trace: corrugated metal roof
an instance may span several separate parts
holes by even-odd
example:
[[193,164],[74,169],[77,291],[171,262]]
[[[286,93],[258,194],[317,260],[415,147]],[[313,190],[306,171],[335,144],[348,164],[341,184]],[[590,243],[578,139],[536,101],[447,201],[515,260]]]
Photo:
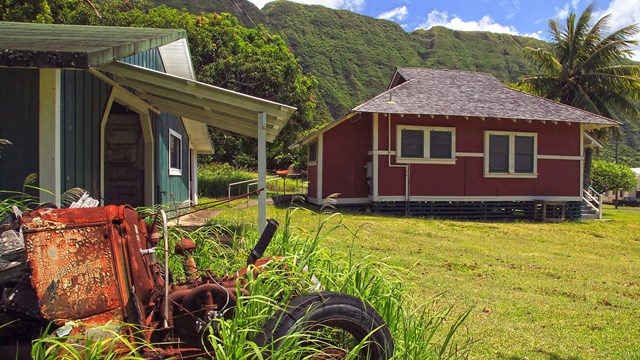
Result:
[[511,119],[522,120],[539,120],[582,123],[610,126],[620,124],[611,119],[543,98],[524,93],[507,87],[490,74],[483,73],[449,70],[438,70],[423,68],[398,68],[396,76],[400,75],[405,81],[356,107],[352,111],[359,112],[461,116]]
[[0,66],[19,67],[86,69],[113,62],[119,59],[173,42],[182,38],[186,38],[186,31],[179,29],[161,29],[71,25],[0,22]]
[[122,86],[133,90],[135,95],[161,111],[177,115],[190,120],[199,122],[241,135],[258,138],[258,115],[263,112],[267,114],[266,135],[266,140],[272,142],[295,111],[294,107],[255,97],[181,77],[120,62],[102,65],[98,70],[112,74],[114,81]]
[[[188,44],[186,39],[181,39],[158,48],[164,67],[166,73],[188,79],[196,80],[189,49]],[[201,122],[191,120],[182,116],[183,123],[188,134],[191,145],[195,147],[196,151],[201,154],[212,154],[214,151],[208,132],[207,125]]]

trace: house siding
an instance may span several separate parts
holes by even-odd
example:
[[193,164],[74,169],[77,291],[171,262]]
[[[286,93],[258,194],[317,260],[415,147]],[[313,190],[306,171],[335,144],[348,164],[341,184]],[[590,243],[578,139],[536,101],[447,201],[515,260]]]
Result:
[[101,142],[100,138],[101,122],[110,93],[111,87],[85,71],[63,70],[61,77],[61,142],[62,146],[61,151],[61,180],[62,192],[77,187],[87,190],[93,197],[102,198],[100,191],[100,166]]
[[165,72],[165,70],[159,50],[155,48],[118,60],[126,63],[162,72]]
[[[553,196],[576,197],[580,196],[580,160],[537,159],[537,178],[488,178],[484,176],[482,157],[468,157],[457,155],[455,164],[410,164],[410,197],[434,197],[439,196],[461,197],[503,197],[507,196],[536,197]],[[484,131],[528,132],[536,133],[538,141],[538,155],[579,157],[581,153],[580,146],[581,129],[577,124],[570,125],[559,123],[532,121],[532,122],[490,119],[482,120],[475,118],[465,119],[456,117],[442,118],[391,115],[391,151],[396,151],[396,125],[407,125],[454,127],[456,132],[456,152],[480,154],[484,153]],[[379,189],[379,196],[405,196],[404,186],[405,172],[403,168],[391,168],[387,166],[387,156],[380,156]],[[388,132],[389,125],[386,117],[380,116],[379,129],[380,149],[389,149]],[[396,164],[395,156],[392,156],[391,163]]]
[[[0,68],[0,125],[0,138],[9,140],[13,145],[4,146],[0,152],[0,168],[3,173],[0,177],[0,190],[15,191],[22,191],[24,182],[28,175],[39,172],[39,69],[24,69]],[[5,196],[0,193],[0,199]]]
[[[189,141],[181,119],[172,115],[164,113],[160,115],[155,115],[153,123],[154,127],[156,170],[156,202],[160,204],[178,204],[185,200],[189,200]],[[174,130],[182,136],[182,175],[169,175],[169,129]]]
[[339,198],[351,199],[356,198],[368,198],[370,192],[366,177],[366,165],[369,158],[368,152],[372,147],[372,129],[369,115],[362,116],[356,115],[339,126],[326,132],[323,138],[322,151],[323,166],[322,193],[323,198],[335,193],[340,193]]

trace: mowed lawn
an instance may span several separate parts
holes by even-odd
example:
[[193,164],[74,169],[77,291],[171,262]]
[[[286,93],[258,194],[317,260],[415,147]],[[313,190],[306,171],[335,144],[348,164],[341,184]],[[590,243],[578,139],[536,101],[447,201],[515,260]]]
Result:
[[[414,298],[420,303],[434,303],[443,308],[453,304],[458,313],[473,308],[462,334],[477,341],[471,353],[471,358],[538,359],[581,359],[586,358],[619,359],[640,358],[640,209],[624,208],[617,210],[605,208],[605,221],[591,221],[556,223],[502,223],[432,220],[349,213],[343,214],[342,221],[352,231],[358,232],[356,240],[347,230],[333,232],[323,239],[325,245],[355,250],[358,256],[370,254],[391,264],[408,270],[404,276]],[[298,210],[293,217],[293,223],[303,231],[315,232],[319,220],[326,216]],[[243,210],[226,210],[219,216],[224,219],[255,223],[256,209]],[[269,216],[283,222],[285,210],[269,207]],[[328,221],[333,225],[339,221],[337,216]]]

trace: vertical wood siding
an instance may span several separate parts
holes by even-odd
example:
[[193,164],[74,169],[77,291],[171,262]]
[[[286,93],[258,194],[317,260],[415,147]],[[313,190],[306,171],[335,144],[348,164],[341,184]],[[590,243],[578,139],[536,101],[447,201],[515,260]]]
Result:
[[164,66],[158,49],[154,48],[141,53],[135,54],[125,58],[119,60],[121,61],[130,64],[162,72],[165,72]]
[[[0,138],[10,140],[14,145],[4,146],[0,151],[0,190],[22,191],[24,181],[29,174],[39,172],[39,71],[35,69],[22,69],[0,68]],[[0,193],[0,199],[5,196]]]
[[75,187],[79,187],[88,191],[94,197],[103,197],[99,195],[100,183],[100,124],[110,92],[109,86],[85,71],[63,70],[61,78],[61,121],[63,129],[61,136],[62,150],[62,192]]
[[[164,113],[160,115],[155,115],[153,120],[155,144],[156,174],[156,203],[163,204],[174,204],[189,199],[189,140],[180,118],[172,115]],[[169,128],[179,133],[182,137],[182,176],[169,176],[168,146]]]

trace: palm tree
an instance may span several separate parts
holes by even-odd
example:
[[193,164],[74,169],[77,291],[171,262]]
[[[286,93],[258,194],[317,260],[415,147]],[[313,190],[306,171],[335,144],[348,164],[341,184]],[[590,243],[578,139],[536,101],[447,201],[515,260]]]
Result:
[[[594,4],[590,3],[578,19],[576,13],[571,13],[566,20],[566,27],[555,20],[549,20],[549,31],[552,39],[550,51],[543,49],[525,48],[525,53],[541,74],[527,76],[519,84],[522,90],[616,120],[635,119],[640,113],[638,106],[640,98],[640,66],[630,61],[633,49],[639,42],[631,38],[640,32],[638,24],[628,26],[608,34],[610,15],[606,15],[592,24]],[[585,184],[589,183],[592,148],[585,151]],[[606,139],[606,132],[596,131],[592,134],[601,139]]]

